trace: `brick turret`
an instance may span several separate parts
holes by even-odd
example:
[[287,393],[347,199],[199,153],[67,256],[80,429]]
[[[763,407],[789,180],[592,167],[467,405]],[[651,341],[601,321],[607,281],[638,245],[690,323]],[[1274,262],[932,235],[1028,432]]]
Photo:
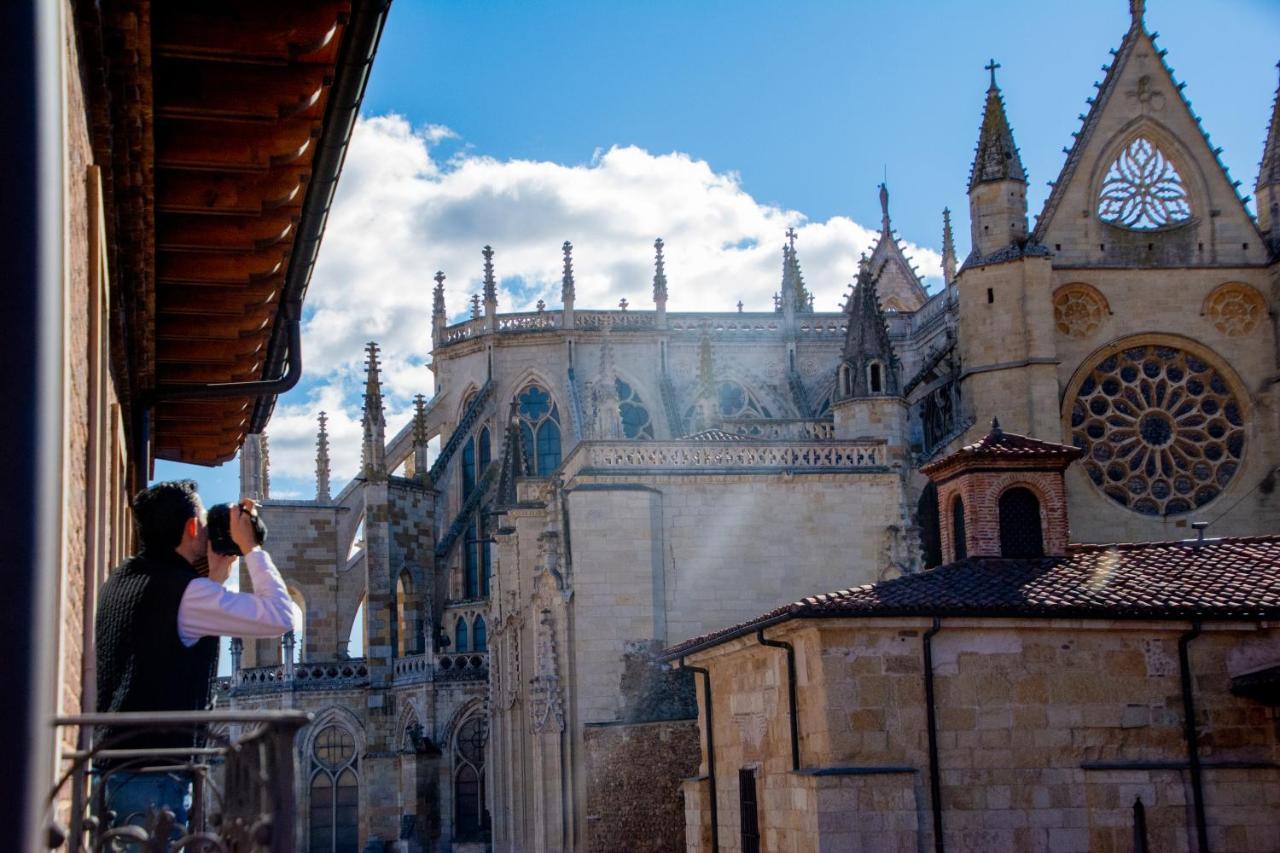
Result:
[[1069,536],[1066,491],[1064,471],[1083,452],[1078,448],[1004,432],[994,417],[990,431],[979,441],[920,468],[937,486],[944,564],[969,557],[1029,557],[1065,555]]

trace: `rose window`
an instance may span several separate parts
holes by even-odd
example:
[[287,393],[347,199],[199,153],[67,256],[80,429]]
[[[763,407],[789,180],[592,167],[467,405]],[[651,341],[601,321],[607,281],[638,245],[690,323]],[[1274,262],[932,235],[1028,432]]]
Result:
[[1077,285],[1062,288],[1056,293],[1053,301],[1055,324],[1059,332],[1072,338],[1081,339],[1089,337],[1097,330],[1108,311],[1105,302],[1093,288]]
[[1123,350],[1101,360],[1083,380],[1069,414],[1073,443],[1086,452],[1082,463],[1091,480],[1116,502],[1142,514],[1155,516],[1184,514],[1217,498],[1238,470],[1244,449],[1243,413],[1240,405],[1221,372],[1203,359],[1172,346],[1148,345]]
[[1248,285],[1236,283],[1227,283],[1216,288],[1206,299],[1205,310],[1217,330],[1225,335],[1233,337],[1245,335],[1252,331],[1266,312],[1265,300],[1259,292]]
[[1098,216],[1102,221],[1132,230],[1153,230],[1180,224],[1191,217],[1191,208],[1182,178],[1166,155],[1148,139],[1139,137],[1126,146],[1108,170],[1104,178],[1098,201]]

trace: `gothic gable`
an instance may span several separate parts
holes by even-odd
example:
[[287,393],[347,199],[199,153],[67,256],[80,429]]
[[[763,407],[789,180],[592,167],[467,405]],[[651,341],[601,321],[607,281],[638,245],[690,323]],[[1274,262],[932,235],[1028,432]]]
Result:
[[1051,250],[1056,264],[1142,267],[1266,263],[1263,241],[1241,198],[1150,33],[1146,31],[1139,14],[1116,53],[1036,225],[1033,238]]
[[869,259],[870,269],[879,271],[877,285],[882,308],[887,311],[915,312],[928,300],[928,295],[896,238],[890,233],[883,232]]

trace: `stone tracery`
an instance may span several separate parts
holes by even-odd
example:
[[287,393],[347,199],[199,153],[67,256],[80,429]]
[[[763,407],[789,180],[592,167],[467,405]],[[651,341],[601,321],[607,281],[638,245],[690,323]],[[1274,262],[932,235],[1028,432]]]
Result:
[[1266,312],[1266,302],[1262,295],[1254,288],[1242,283],[1228,282],[1214,289],[1205,300],[1203,313],[1209,316],[1215,327],[1220,332],[1231,337],[1243,336],[1252,332]]
[[1085,339],[1092,335],[1099,327],[1110,312],[1105,297],[1094,288],[1085,284],[1068,284],[1058,289],[1053,298],[1055,326],[1060,333],[1075,339]]
[[1225,489],[1239,468],[1244,449],[1243,409],[1222,372],[1203,357],[1171,345],[1150,344],[1128,348],[1103,357],[1082,380],[1070,410],[1070,424],[1073,442],[1087,452],[1082,463],[1091,480],[1116,502],[1141,514],[1159,516],[1184,514],[1213,500]]
[[1170,159],[1148,138],[1140,136],[1129,142],[1106,172],[1099,195],[1097,212],[1100,220],[1126,229],[1144,231],[1177,225],[1191,218],[1190,203],[1183,180]]

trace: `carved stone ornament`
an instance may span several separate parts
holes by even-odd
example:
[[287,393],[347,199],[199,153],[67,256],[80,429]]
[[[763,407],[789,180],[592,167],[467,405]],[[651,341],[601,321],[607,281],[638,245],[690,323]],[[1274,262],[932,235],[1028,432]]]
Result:
[[1086,339],[1095,333],[1110,312],[1105,299],[1096,289],[1087,285],[1066,285],[1056,292],[1053,300],[1055,326],[1060,333],[1075,339]]
[[1094,484],[1118,504],[1145,516],[1172,516],[1186,514],[1214,500],[1226,488],[1240,468],[1245,446],[1244,411],[1222,370],[1204,358],[1171,344],[1139,344],[1103,357],[1083,376],[1069,414],[1073,443],[1086,452],[1081,464]]
[[1264,297],[1254,287],[1241,283],[1226,283],[1216,288],[1205,300],[1204,311],[1218,331],[1230,337],[1244,336],[1253,331],[1266,313],[1267,309]]
[[1097,213],[1100,220],[1128,230],[1147,231],[1176,226],[1191,218],[1190,201],[1182,178],[1171,160],[1151,140],[1138,136],[1123,149],[1107,171],[1099,194]]
[[531,681],[531,695],[530,712],[533,731],[538,734],[550,731],[556,733],[564,731],[565,723],[563,691],[558,669],[554,616],[548,608],[541,611],[537,635],[537,674]]

